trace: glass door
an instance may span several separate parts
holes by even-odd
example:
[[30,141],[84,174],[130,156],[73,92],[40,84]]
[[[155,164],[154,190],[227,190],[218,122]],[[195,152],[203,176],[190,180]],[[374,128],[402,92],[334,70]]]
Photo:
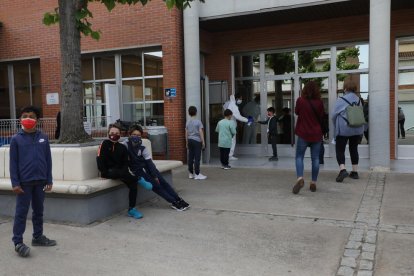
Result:
[[398,148],[397,154],[399,159],[410,159],[414,158],[414,38],[409,39],[403,39],[399,40],[397,45],[398,53],[398,70],[396,89],[397,101],[395,111],[395,138],[397,142]]
[[294,95],[294,89],[293,78],[291,79],[287,79],[267,81],[267,89],[266,93],[267,99],[267,107],[275,107],[275,114],[278,119],[279,124],[278,127],[278,144],[290,145],[294,143],[294,138],[292,129],[293,123],[292,116],[292,112],[294,113],[293,107],[295,102]]

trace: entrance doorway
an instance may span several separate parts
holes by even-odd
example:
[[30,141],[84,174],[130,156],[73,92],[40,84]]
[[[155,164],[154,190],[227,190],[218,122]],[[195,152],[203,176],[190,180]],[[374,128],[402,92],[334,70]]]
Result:
[[[368,56],[369,45],[365,43],[352,43],[332,46],[320,46],[305,48],[233,54],[231,58],[232,81],[227,87],[232,90],[224,96],[219,92],[221,103],[216,105],[216,115],[223,111],[222,104],[229,99],[229,94],[242,96],[243,100],[239,107],[241,114],[246,117],[251,116],[257,121],[265,121],[267,116],[267,108],[271,106],[275,108],[276,114],[279,120],[278,131],[278,142],[277,147],[279,156],[295,157],[295,141],[294,128],[296,119],[294,113],[296,100],[300,95],[301,89],[307,81],[314,80],[320,85],[325,111],[330,118],[337,99],[343,92],[343,80],[348,74],[357,75],[359,79],[359,91],[362,98],[368,103]],[[270,156],[272,152],[271,146],[268,142],[267,135],[267,125],[255,123],[248,127],[243,123],[238,123],[237,132],[237,142],[235,154],[258,156]],[[330,121],[330,133],[325,142],[325,156],[332,156],[334,151],[334,145],[330,143],[333,137],[334,129]],[[368,158],[368,136],[363,142],[360,152],[360,157]],[[210,133],[212,140],[212,146],[214,146],[215,133]],[[210,123],[216,119],[209,115]]]

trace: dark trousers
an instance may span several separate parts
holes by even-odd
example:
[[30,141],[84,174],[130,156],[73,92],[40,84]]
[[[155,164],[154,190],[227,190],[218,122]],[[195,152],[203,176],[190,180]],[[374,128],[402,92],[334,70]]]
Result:
[[351,159],[352,165],[357,165],[359,161],[358,146],[360,139],[361,135],[356,135],[354,136],[337,136],[336,139],[336,143],[335,147],[336,151],[336,156],[338,164],[338,165],[345,164],[345,152],[346,146],[349,140],[349,151]]
[[33,238],[37,238],[43,235],[43,217],[45,192],[43,190],[46,183],[37,181],[36,185],[32,183],[25,184],[21,184],[21,188],[25,192],[16,196],[16,206],[14,222],[13,229],[13,236],[12,240],[14,243],[16,245],[23,242],[23,235],[25,231],[27,215],[29,210],[30,204],[32,205],[32,210]]
[[136,172],[134,171],[135,174],[140,176],[144,178],[146,180],[152,183],[153,187],[152,190],[158,195],[167,201],[167,202],[172,203],[180,199],[178,195],[168,182],[163,178],[161,174],[157,170],[156,177],[157,177],[159,182],[156,181],[152,176],[147,173],[142,168],[141,170]]
[[188,139],[188,169],[191,174],[195,173],[197,176],[200,172],[200,161],[201,157],[202,143],[198,141],[192,139]]
[[269,141],[271,144],[273,153],[273,157],[277,157],[278,153],[277,155],[277,135],[269,135]]
[[227,148],[219,147],[220,153],[220,160],[222,165],[224,166],[228,166],[229,164],[229,158],[230,148]]
[[122,169],[112,168],[114,169],[109,169],[108,172],[102,175],[105,178],[114,179],[118,179],[125,183],[129,189],[129,209],[134,208],[136,205],[137,192],[137,188],[139,177],[133,175],[126,169]]
[[398,120],[398,139],[400,136],[400,132],[403,139],[404,137],[405,139],[405,131],[404,127],[405,119],[401,120]]
[[324,143],[322,140],[321,142],[319,154],[319,164],[324,164],[324,156],[325,152]]

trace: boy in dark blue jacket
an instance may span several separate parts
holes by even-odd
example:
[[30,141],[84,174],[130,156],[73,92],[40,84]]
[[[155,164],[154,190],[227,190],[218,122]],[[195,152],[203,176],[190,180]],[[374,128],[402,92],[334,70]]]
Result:
[[30,248],[23,243],[23,236],[26,226],[26,220],[30,205],[32,205],[33,212],[32,216],[33,232],[32,246],[52,246],[56,245],[56,241],[48,239],[43,233],[43,215],[45,191],[51,191],[53,183],[52,180],[52,167],[51,152],[48,137],[40,131],[36,129],[37,121],[40,115],[39,110],[35,107],[30,106],[23,108],[20,120],[23,129],[12,137],[10,144],[10,175],[13,192],[17,194],[16,201],[16,207],[13,230],[13,240],[15,247],[15,251],[22,257],[27,257],[30,252]]
[[123,143],[127,146],[129,157],[129,167],[134,175],[142,177],[151,182],[153,191],[170,203],[172,208],[178,211],[184,211],[190,207],[188,203],[178,196],[178,195],[168,182],[163,178],[153,162],[150,153],[142,143],[141,137],[143,133],[142,127],[138,125],[132,125],[129,129],[129,139]]

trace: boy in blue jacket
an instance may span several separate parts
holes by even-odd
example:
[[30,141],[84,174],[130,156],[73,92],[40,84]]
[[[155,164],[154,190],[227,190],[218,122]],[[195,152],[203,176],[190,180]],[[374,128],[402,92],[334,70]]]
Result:
[[152,185],[152,190],[171,204],[171,208],[180,211],[186,211],[190,206],[190,204],[183,200],[163,177],[154,164],[149,150],[142,144],[142,138],[143,130],[141,126],[137,125],[132,125],[129,129],[129,139],[123,142],[128,151],[129,159],[129,167],[134,175],[148,180]]
[[22,257],[27,257],[30,252],[30,248],[23,243],[23,236],[26,226],[26,220],[30,205],[32,205],[33,212],[32,216],[33,232],[32,246],[56,246],[56,241],[48,239],[43,233],[43,216],[45,192],[52,190],[52,167],[51,152],[48,137],[40,131],[36,129],[37,121],[40,116],[39,110],[33,106],[23,108],[20,120],[23,129],[12,137],[10,144],[10,175],[13,192],[17,194],[16,199],[16,206],[13,230],[13,240],[15,247],[15,251]]

